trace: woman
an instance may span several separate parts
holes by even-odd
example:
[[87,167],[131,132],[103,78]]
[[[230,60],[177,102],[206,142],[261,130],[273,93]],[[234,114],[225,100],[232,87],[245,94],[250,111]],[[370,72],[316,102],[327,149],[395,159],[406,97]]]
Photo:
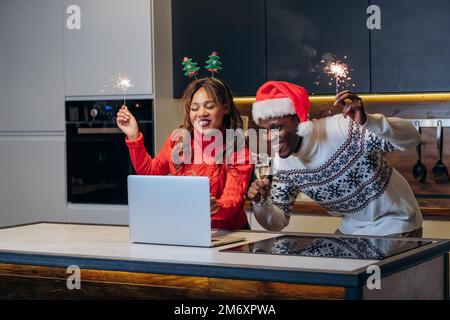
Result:
[[[220,132],[224,134],[226,129],[242,129],[242,119],[233,101],[233,97],[229,88],[225,83],[215,78],[202,78],[190,83],[183,94],[184,108],[184,121],[180,127],[191,136],[176,134],[177,130],[167,138],[161,151],[153,159],[144,148],[143,135],[139,131],[137,121],[124,105],[117,114],[117,125],[126,135],[126,143],[129,149],[131,159],[137,174],[142,175],[208,176],[210,180],[211,206],[211,227],[231,230],[249,228],[246,214],[244,210],[244,197],[252,172],[252,166],[248,160],[248,148],[244,150],[246,160],[244,164],[231,164],[224,159],[225,151],[220,154],[212,154],[214,160],[220,158],[224,161],[205,161],[204,157],[200,163],[194,159],[196,150],[206,151],[211,149],[211,144],[216,140],[204,141],[209,139],[197,138],[210,135],[211,132]],[[186,142],[190,143],[191,157],[185,153]],[[238,152],[237,150],[232,154],[234,160]],[[184,159],[181,163],[178,159]]]

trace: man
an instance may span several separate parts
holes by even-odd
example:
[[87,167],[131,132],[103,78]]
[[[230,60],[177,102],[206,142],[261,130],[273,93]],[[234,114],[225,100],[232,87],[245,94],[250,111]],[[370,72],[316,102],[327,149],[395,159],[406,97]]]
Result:
[[[273,161],[273,180],[271,185],[268,179],[254,181],[248,191],[248,196],[254,203],[254,213],[257,220],[265,229],[279,231],[288,225],[292,208],[299,193],[302,192],[314,200],[331,215],[343,217],[337,234],[422,237],[422,217],[418,204],[408,183],[387,161],[383,156],[383,152],[413,148],[420,142],[420,135],[414,126],[399,118],[388,118],[380,114],[369,114],[365,112],[361,98],[349,91],[340,92],[336,97],[334,105],[343,107],[343,114],[310,121],[306,120],[310,105],[307,90],[289,82],[269,81],[262,85],[258,90],[252,112],[254,121],[263,129],[277,129],[279,142],[278,151]],[[271,194],[269,200],[259,204],[259,200]],[[268,139],[273,139],[274,135],[269,135]]]

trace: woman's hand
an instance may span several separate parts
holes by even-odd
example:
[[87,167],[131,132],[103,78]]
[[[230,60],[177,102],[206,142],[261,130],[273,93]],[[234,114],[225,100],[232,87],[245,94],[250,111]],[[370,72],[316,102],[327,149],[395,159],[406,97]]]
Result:
[[210,196],[210,203],[211,215],[212,215],[218,212],[219,208],[217,204],[217,201],[215,197],[211,195]]
[[127,107],[128,106],[123,105],[117,114],[116,118],[116,122],[118,127],[127,137],[129,141],[132,141],[137,139],[139,135],[139,128],[137,122],[135,118],[130,112]]

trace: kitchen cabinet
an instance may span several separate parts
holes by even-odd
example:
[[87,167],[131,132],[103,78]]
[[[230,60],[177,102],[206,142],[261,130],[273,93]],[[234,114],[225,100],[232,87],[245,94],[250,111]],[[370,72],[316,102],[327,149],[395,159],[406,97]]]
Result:
[[200,0],[172,0],[172,28],[174,97],[180,97],[187,84],[192,80],[185,76],[182,70],[182,64],[183,57],[187,56],[198,63],[200,77],[212,75],[204,67],[209,55],[214,51],[218,52],[224,67],[218,76],[226,81],[231,87],[235,96],[254,96],[258,87],[266,80],[265,27],[265,2],[260,0],[234,0],[222,1]]
[[64,131],[64,94],[63,55],[62,4],[61,0],[42,0],[38,2],[30,0],[1,0],[0,5],[0,43],[0,132],[9,132]]
[[[332,1],[327,0],[309,1],[287,0],[267,0],[267,59],[268,79],[293,82],[306,87],[311,94],[334,94],[336,89],[335,82],[322,70],[325,65],[321,63],[321,59],[328,56],[347,64],[351,80],[347,81],[349,88],[359,93],[370,92],[370,69],[369,34],[366,24],[366,10],[368,6],[368,1],[354,0]],[[339,90],[343,89],[342,84]]]
[[65,83],[65,95],[70,97],[79,96],[99,96],[122,95],[124,91],[115,86],[120,76],[130,78],[134,86],[129,87],[126,93],[132,95],[153,95],[152,40],[152,31],[151,0],[98,0],[94,1],[86,0],[63,0],[65,22],[63,27],[64,31],[64,61]]
[[372,91],[376,93],[393,92],[421,92],[444,91],[450,90],[450,83],[448,79],[450,48],[450,4],[448,0],[379,0],[373,1],[381,8],[381,29],[371,31],[371,58],[372,80]]
[[0,217],[0,226],[13,225],[41,221],[66,221],[67,203],[66,199],[65,158],[65,137],[61,135],[36,136],[4,134],[0,136],[0,183],[0,202],[1,206]]
[[[295,0],[235,1],[226,2],[199,0],[192,1],[172,0],[174,96],[179,97],[189,80],[183,74],[181,63],[183,56],[190,56],[202,68],[209,52],[216,49],[223,58],[224,64],[223,76],[232,86],[237,96],[254,96],[259,85],[266,80],[280,80],[293,82],[306,87],[311,94],[335,94],[336,89],[335,80],[324,71],[325,61],[337,60],[348,65],[350,79],[339,86],[338,90],[349,89],[359,93],[393,93],[450,91],[447,58],[450,54],[450,35],[445,31],[450,29],[450,2],[446,0],[348,0],[338,1],[320,0],[312,2]],[[369,30],[368,25],[375,12],[367,10],[370,5],[376,5],[380,8],[378,19],[380,28]]]

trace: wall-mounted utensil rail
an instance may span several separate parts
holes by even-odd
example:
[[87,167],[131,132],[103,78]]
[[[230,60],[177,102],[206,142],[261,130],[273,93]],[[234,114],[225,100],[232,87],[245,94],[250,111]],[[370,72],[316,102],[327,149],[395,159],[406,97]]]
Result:
[[[431,178],[437,183],[448,183],[450,179],[447,168],[442,160],[444,138],[443,133],[443,128],[450,127],[450,119],[407,119],[410,123],[414,125],[421,135],[421,128],[436,128],[436,140],[438,155],[438,159],[437,163],[433,166]],[[425,182],[426,176],[426,169],[423,165],[421,161],[421,142],[417,147],[418,160],[416,164],[413,168],[413,175],[416,181],[421,182]]]
[[431,128],[429,127],[437,128],[438,126],[438,122],[441,122],[441,126],[444,127],[450,127],[450,119],[404,119],[410,122],[412,124],[416,126],[418,126],[422,128]]

